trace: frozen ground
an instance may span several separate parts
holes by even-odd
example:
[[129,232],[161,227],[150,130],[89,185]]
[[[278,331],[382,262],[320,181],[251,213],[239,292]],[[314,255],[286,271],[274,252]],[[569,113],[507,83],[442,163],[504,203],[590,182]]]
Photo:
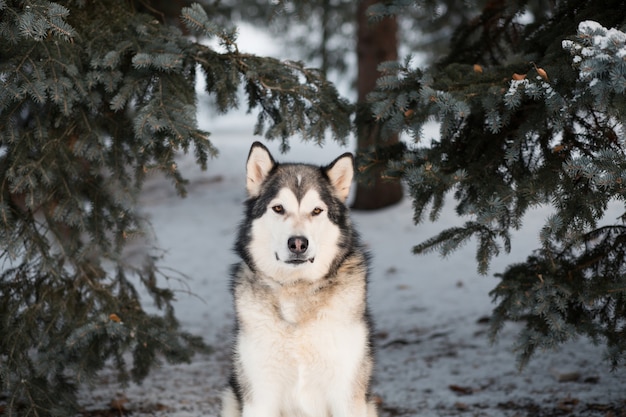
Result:
[[[449,225],[462,222],[448,209],[436,224],[413,225],[410,199],[397,206],[373,213],[353,213],[353,217],[373,256],[370,285],[370,303],[377,330],[377,364],[373,389],[380,402],[380,416],[491,416],[496,417],[585,416],[626,417],[626,375],[623,369],[610,373],[601,347],[595,347],[583,339],[562,346],[559,351],[539,353],[522,372],[518,371],[512,349],[517,329],[514,323],[504,329],[498,344],[492,346],[487,339],[485,319],[493,307],[488,292],[498,283],[494,277],[477,275],[472,244],[444,260],[437,255],[413,256],[410,247]],[[253,118],[237,114],[213,118],[205,108],[199,113],[202,127],[212,132],[211,139],[220,150],[220,157],[210,162],[208,171],[201,172],[188,157],[179,161],[184,173],[191,181],[187,199],[179,199],[168,182],[156,176],[147,183],[141,202],[144,211],[150,216],[158,241],[157,246],[167,250],[162,264],[189,277],[183,284],[173,279],[171,285],[180,290],[176,307],[178,316],[186,330],[203,335],[214,348],[213,355],[195,357],[191,364],[173,366],[165,364],[150,375],[141,386],[119,387],[111,374],[104,372],[95,387],[80,392],[85,416],[115,416],[130,413],[134,416],[218,416],[219,392],[227,381],[229,344],[233,315],[228,287],[228,267],[237,260],[231,250],[245,197],[244,178],[245,160],[251,143]],[[495,259],[490,272],[501,272],[506,264],[523,259],[538,245],[537,236],[546,214],[539,210],[528,216],[524,227],[513,240],[513,254]],[[302,144],[294,138],[289,155],[279,155],[276,144],[268,143],[277,159],[326,163],[347,150],[330,142],[323,148]],[[252,37],[256,53],[272,55],[273,49],[258,49],[274,43],[260,41],[256,32]]]
[[[622,409],[626,410],[626,376],[622,369],[611,374],[602,357],[602,347],[594,347],[583,339],[564,345],[559,351],[541,353],[520,373],[511,350],[517,329],[513,323],[505,329],[498,344],[492,346],[487,339],[485,319],[493,308],[488,293],[498,282],[495,278],[477,275],[472,244],[444,260],[436,255],[413,256],[410,247],[445,226],[463,221],[448,212],[435,224],[412,225],[410,200],[406,200],[394,207],[373,213],[353,213],[354,220],[373,256],[370,286],[370,302],[377,329],[377,363],[374,392],[380,398],[381,416],[413,415],[420,416],[540,416],[544,415],[619,416]],[[95,388],[82,391],[81,398],[87,416],[114,415],[119,411],[131,412],[135,416],[217,416],[219,392],[226,382],[228,369],[228,346],[233,315],[228,288],[228,268],[236,259],[231,250],[245,197],[244,178],[245,159],[253,138],[240,128],[229,130],[230,123],[214,126],[213,140],[222,154],[202,173],[188,157],[179,162],[190,182],[188,198],[180,199],[165,180],[155,177],[147,183],[141,204],[151,219],[160,247],[167,251],[162,264],[189,277],[183,284],[175,280],[170,284],[180,290],[176,307],[179,318],[186,329],[203,336],[216,350],[213,355],[195,357],[191,365],[166,365],[154,371],[141,386],[119,387],[112,376],[104,373]],[[501,271],[507,263],[523,259],[537,244],[536,235],[545,215],[538,210],[529,217],[524,228],[514,241],[513,254],[496,259],[492,272]],[[275,144],[268,144],[278,160],[304,160],[316,163],[327,163],[346,150],[331,142],[324,149],[294,141],[292,152],[280,156]],[[111,408],[119,410],[109,415]]]

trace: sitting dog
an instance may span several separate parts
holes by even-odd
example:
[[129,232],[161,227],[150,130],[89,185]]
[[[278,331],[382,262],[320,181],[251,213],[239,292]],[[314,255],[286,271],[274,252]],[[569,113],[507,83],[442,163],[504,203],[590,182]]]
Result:
[[345,204],[352,182],[354,171],[353,156],[349,153],[343,154],[325,167],[296,163],[277,163],[263,144],[257,142],[252,145],[247,162],[245,218],[240,226],[235,248],[242,261],[232,269],[232,287],[236,316],[236,328],[232,359],[232,374],[229,387],[223,395],[222,417],[376,417],[376,409],[369,392],[373,363],[370,321],[366,301],[368,266],[368,257],[353,227]]

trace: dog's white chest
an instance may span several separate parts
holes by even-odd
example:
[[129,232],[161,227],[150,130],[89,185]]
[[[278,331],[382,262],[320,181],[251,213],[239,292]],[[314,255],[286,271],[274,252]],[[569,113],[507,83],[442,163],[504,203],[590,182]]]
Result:
[[[295,294],[286,292],[269,304],[265,298],[251,293],[246,306],[248,314],[241,315],[242,322],[238,355],[250,380],[259,382],[256,387],[268,386],[283,393],[279,407],[285,415],[319,417],[327,417],[334,394],[343,397],[350,395],[344,390],[353,389],[348,380],[354,381],[367,353],[367,325],[347,312],[346,299],[337,299],[332,302],[322,302],[316,299],[299,297]],[[248,309],[254,303],[258,308]]]
[[[260,382],[255,387],[266,386],[283,393],[278,407],[286,415],[297,416],[326,417],[331,406],[332,399],[335,394],[345,397],[349,392],[340,392],[352,387],[345,381],[354,379],[365,354],[366,338],[366,327],[357,323],[350,325],[336,323],[331,320],[319,320],[303,326],[285,326],[273,329],[272,334],[260,329],[242,336],[239,353],[246,369],[254,371],[247,376],[252,380]],[[257,391],[254,395],[264,395]]]

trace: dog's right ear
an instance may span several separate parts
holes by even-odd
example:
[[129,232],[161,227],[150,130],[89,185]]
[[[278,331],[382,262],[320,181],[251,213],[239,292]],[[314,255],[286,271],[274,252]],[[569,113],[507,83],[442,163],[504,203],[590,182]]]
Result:
[[246,183],[247,192],[250,197],[255,197],[259,195],[262,184],[276,164],[269,151],[261,142],[254,142],[251,147],[248,157],[246,168],[246,174],[247,178]]
[[345,203],[348,197],[354,173],[354,156],[350,153],[344,153],[324,169],[334,190],[335,195],[341,199]]

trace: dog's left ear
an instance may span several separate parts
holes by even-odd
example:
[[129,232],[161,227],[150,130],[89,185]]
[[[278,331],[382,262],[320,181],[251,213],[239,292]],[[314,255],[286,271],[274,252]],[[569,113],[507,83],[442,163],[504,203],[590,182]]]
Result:
[[247,179],[246,184],[247,192],[250,197],[255,197],[259,195],[262,183],[264,182],[270,172],[275,167],[275,162],[267,148],[259,142],[254,142],[251,147],[248,158],[246,168]]
[[346,153],[341,155],[325,168],[325,172],[333,186],[335,195],[344,202],[347,200],[354,175],[354,159],[352,153]]

